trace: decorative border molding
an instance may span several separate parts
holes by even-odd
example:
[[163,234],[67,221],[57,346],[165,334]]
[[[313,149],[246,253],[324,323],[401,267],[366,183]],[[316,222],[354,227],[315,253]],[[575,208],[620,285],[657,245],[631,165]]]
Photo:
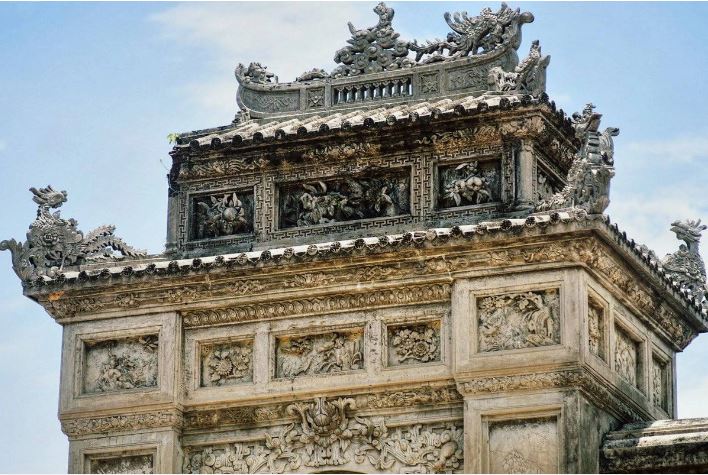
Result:
[[182,312],[184,326],[188,328],[203,326],[251,321],[264,319],[289,318],[313,314],[319,314],[373,308],[421,303],[431,303],[449,300],[451,293],[451,283],[438,283],[346,294],[339,294],[274,302],[238,306],[215,309]]
[[179,431],[183,426],[183,420],[182,413],[177,410],[162,410],[154,412],[138,413],[130,413],[117,415],[61,419],[61,430],[70,438],[94,434],[102,434],[108,432],[119,432],[168,427]]

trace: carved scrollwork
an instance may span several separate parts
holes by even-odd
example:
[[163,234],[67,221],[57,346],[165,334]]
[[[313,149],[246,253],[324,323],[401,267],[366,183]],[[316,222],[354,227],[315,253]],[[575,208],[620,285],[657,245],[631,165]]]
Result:
[[132,455],[115,457],[99,458],[92,458],[90,462],[90,473],[99,474],[124,474],[128,473],[143,474],[153,474],[153,456],[149,454],[147,455]]
[[357,408],[352,398],[339,398],[332,400],[316,398],[310,402],[296,403],[287,407],[286,412],[296,418],[296,422],[287,425],[271,433],[264,433],[261,440],[247,443],[225,444],[203,448],[185,448],[184,472],[189,473],[255,473],[260,472],[281,473],[301,468],[340,467],[353,463],[358,466],[367,465],[376,470],[389,472],[415,470],[435,473],[459,471],[462,463],[463,433],[461,426],[452,423],[434,424],[419,424],[390,428],[382,417],[360,417],[351,413]]

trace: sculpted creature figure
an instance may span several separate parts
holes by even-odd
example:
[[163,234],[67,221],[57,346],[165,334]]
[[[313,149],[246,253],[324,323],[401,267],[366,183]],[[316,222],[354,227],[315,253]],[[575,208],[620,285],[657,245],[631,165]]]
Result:
[[[61,218],[59,210],[51,214],[49,209],[58,208],[67,200],[67,191],[56,191],[50,185],[45,188],[31,188],[34,202],[38,204],[37,217],[31,225],[24,243],[12,239],[0,241],[0,250],[10,250],[12,256],[13,270],[23,281],[45,275],[53,276],[66,267],[106,259],[117,259],[123,257],[141,257],[146,255],[145,251],[135,250],[113,234],[115,227],[108,225],[100,226],[85,235],[77,228],[78,222],[71,218],[67,220]],[[114,251],[120,252],[121,256],[112,255]]]
[[266,66],[262,66],[261,63],[255,62],[251,62],[247,68],[243,64],[239,64],[236,69],[235,72],[236,77],[241,81],[259,84],[264,84],[271,83],[273,78],[275,77],[274,74],[268,71]]
[[684,241],[680,246],[678,251],[668,255],[662,260],[661,264],[665,272],[671,279],[679,284],[681,288],[689,291],[698,301],[702,301],[706,291],[706,274],[705,265],[699,253],[699,244],[702,232],[708,227],[699,220],[673,221],[671,229],[676,235],[678,239]]
[[619,135],[619,129],[612,127],[607,128],[603,133],[598,132],[602,115],[594,111],[595,105],[587,104],[582,113],[574,113],[572,117],[572,123],[576,136],[582,140],[582,145],[574,160],[568,173],[567,184],[561,191],[538,203],[535,210],[540,211],[567,208],[576,208],[591,214],[601,214],[609,205],[610,180],[614,175],[614,147],[612,137]]

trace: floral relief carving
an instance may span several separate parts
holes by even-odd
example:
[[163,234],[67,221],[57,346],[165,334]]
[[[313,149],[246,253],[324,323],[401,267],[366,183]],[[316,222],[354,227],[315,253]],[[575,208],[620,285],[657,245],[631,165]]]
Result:
[[479,352],[485,352],[560,344],[560,321],[559,314],[560,302],[558,289],[543,290],[482,297],[477,299],[477,305],[479,329]]
[[638,343],[631,338],[626,332],[619,327],[616,327],[615,334],[616,334],[615,343],[615,369],[618,374],[628,382],[634,386],[638,386],[638,354],[639,352]]
[[332,332],[323,334],[298,337],[281,337],[276,339],[276,377],[292,378],[302,375],[307,375],[351,371],[362,369],[364,364],[362,349],[363,349],[363,329],[343,332]]
[[500,181],[496,162],[479,164],[478,160],[451,167],[443,167],[439,169],[439,207],[444,208],[471,205],[477,205],[499,200],[499,193]]
[[436,321],[423,324],[388,327],[388,334],[389,349],[388,354],[388,364],[392,366],[419,363],[423,363],[440,361],[441,357],[440,338],[440,322]]
[[362,177],[349,177],[338,179],[282,186],[280,194],[280,227],[285,228],[333,223],[361,219],[398,216],[409,212],[410,177],[404,172]]
[[90,460],[90,473],[99,474],[126,474],[130,473],[141,474],[153,474],[153,455],[133,455],[131,456],[105,458],[98,458]]
[[290,404],[285,411],[296,420],[271,432],[263,433],[260,440],[246,443],[224,444],[199,448],[185,447],[184,469],[185,473],[280,473],[306,468],[354,466],[389,472],[412,471],[434,473],[458,471],[462,466],[463,433],[462,428],[454,423],[420,424],[389,428],[383,417],[359,417],[351,412],[357,409],[354,400],[350,398],[328,399],[315,397],[314,401]]
[[249,233],[253,231],[253,192],[233,192],[220,195],[211,195],[194,198],[194,204],[192,233],[193,239],[202,239]]
[[96,417],[62,420],[62,430],[68,437],[76,437],[90,434],[94,434],[110,432],[129,431],[162,427],[169,427],[180,428],[182,425],[182,417],[177,411],[159,411],[155,412]]
[[651,399],[653,405],[668,412],[668,392],[667,388],[668,384],[668,364],[654,356],[652,359],[652,370],[651,374],[652,378]]
[[252,381],[252,354],[253,350],[252,341],[240,341],[202,346],[201,365],[201,387],[230,385]]
[[143,336],[93,342],[85,341],[83,380],[83,391],[88,394],[110,392],[114,391],[156,387],[158,375],[158,338],[156,334]]
[[605,325],[606,320],[604,307],[592,297],[588,299],[588,343],[590,352],[606,361],[606,349],[607,339]]

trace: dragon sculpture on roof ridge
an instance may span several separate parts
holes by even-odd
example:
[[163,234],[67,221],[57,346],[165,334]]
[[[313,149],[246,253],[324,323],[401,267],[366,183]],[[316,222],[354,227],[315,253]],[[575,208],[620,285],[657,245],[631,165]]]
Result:
[[[50,209],[57,209],[67,201],[67,191],[56,191],[51,185],[44,188],[29,188],[33,195],[33,201],[38,204],[37,217],[30,226],[25,243],[13,239],[0,241],[0,250],[9,250],[12,255],[13,269],[20,279],[25,281],[45,276],[56,276],[67,267],[108,259],[116,260],[126,257],[137,258],[147,256],[146,251],[136,250],[114,235],[115,226],[103,225],[85,234],[77,229],[78,223],[73,217],[67,220],[60,217],[60,211],[50,212]],[[113,251],[120,252],[121,256],[114,256]]]
[[683,290],[688,291],[698,302],[702,302],[706,293],[706,271],[704,262],[699,253],[699,244],[702,233],[708,226],[701,223],[700,219],[696,221],[692,220],[674,221],[671,225],[671,231],[675,233],[677,238],[684,242],[675,253],[667,254],[661,261],[661,265],[666,275]]

